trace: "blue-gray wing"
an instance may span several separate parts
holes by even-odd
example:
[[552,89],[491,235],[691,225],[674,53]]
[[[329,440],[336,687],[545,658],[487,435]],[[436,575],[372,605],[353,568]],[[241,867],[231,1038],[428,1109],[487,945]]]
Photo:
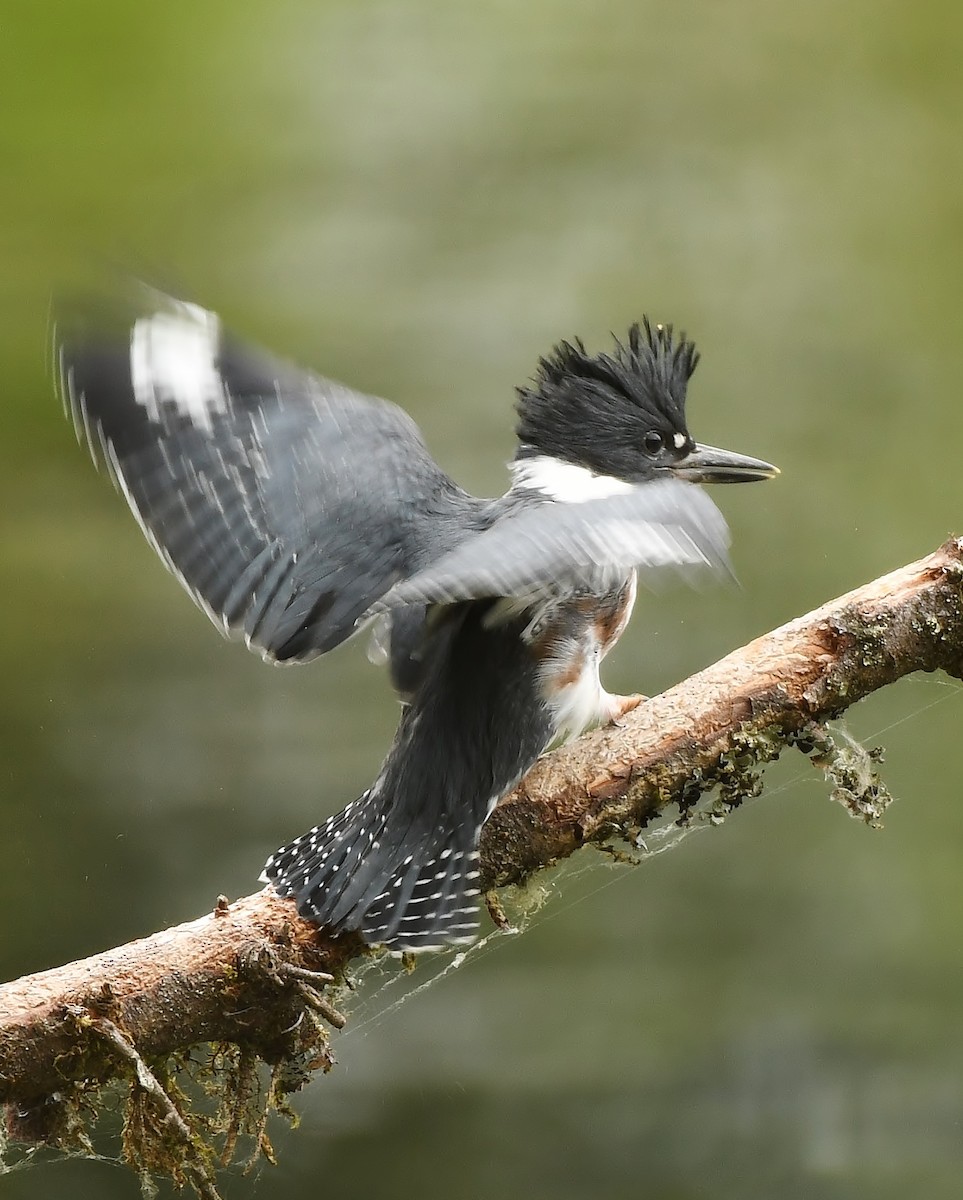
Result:
[[557,595],[584,590],[601,593],[617,585],[632,568],[637,568],[643,583],[651,583],[666,570],[686,573],[708,569],[720,573],[731,573],[727,551],[730,536],[723,517],[708,495],[694,484],[670,478],[636,486],[629,492],[579,503],[544,503],[516,509],[392,587],[372,609],[372,613],[415,604],[445,604],[489,597],[509,598],[528,605]]
[[80,437],[111,474],[152,545],[195,600],[225,633],[236,633],[271,661],[306,661],[330,649],[352,633],[359,616],[392,586],[427,562],[425,517],[432,516],[433,552],[445,544],[446,528],[454,539],[483,503],[461,491],[433,461],[414,422],[400,408],[299,370],[248,347],[224,332],[215,313],[145,290],[148,303],[115,333],[57,330],[62,394]]

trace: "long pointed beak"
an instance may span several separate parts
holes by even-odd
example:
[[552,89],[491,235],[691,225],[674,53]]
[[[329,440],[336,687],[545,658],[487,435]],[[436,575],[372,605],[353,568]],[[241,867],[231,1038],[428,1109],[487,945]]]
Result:
[[706,445],[696,444],[691,452],[679,461],[667,465],[666,469],[676,476],[689,481],[711,483],[731,483],[759,481],[777,476],[780,472],[778,468],[764,461]]

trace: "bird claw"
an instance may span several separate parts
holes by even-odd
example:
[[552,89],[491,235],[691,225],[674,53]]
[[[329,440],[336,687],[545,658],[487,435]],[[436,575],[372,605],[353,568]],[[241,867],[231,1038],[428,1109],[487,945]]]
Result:
[[602,712],[603,723],[614,724],[649,698],[642,694],[636,693],[627,696],[607,695]]

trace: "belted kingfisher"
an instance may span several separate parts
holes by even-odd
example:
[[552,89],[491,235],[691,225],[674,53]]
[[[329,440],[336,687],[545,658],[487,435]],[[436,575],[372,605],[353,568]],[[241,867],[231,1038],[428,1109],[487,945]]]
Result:
[[395,405],[290,366],[235,339],[211,311],[146,289],[119,327],[60,328],[56,338],[62,395],[80,438],[114,479],[153,548],[222,633],[239,635],[269,662],[302,663],[325,653],[369,623],[404,705],[395,739],[371,788],[337,814],[270,855],[261,877],[282,895],[294,897],[301,916],[335,932],[357,930],[365,941],[405,952],[471,941],[477,933],[479,832],[498,800],[511,790],[552,742],[627,713],[642,697],[609,695],[599,683],[599,663],[627,626],[639,572],[646,581],[661,568],[727,570],[728,533],[722,516],[698,483],[763,480],[778,472],[767,462],[694,443],[685,418],[686,390],[699,357],[691,341],[645,319],[607,352],[590,355],[579,340],[557,344],[517,396],[518,442],[509,490],[499,499],[479,499],[460,488],[433,460],[414,421]]

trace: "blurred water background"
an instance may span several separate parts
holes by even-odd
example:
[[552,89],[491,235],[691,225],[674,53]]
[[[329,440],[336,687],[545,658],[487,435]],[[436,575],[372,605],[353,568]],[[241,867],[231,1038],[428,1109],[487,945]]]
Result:
[[[360,792],[380,763],[397,713],[385,680],[353,645],[302,671],[273,670],[218,637],[154,559],[122,504],[77,448],[53,398],[45,361],[49,297],[106,263],[147,275],[219,310],[239,332],[319,370],[408,407],[445,468],[480,493],[501,492],[512,447],[512,392],[556,339],[579,334],[595,347],[644,313],[685,326],[704,352],[688,406],[695,436],[779,463],[775,484],[715,492],[732,525],[740,589],[646,596],[606,672],[610,689],[657,691],[787,618],[933,549],[963,522],[960,499],[963,230],[963,8],[946,2],[597,1],[249,0],[203,4],[45,4],[0,2],[0,430],[0,822],[0,978],[52,966],[199,914],[217,897],[251,892],[266,853]],[[963,1166],[963,780],[960,684],[915,677],[854,709],[850,729],[888,752],[883,774],[898,798],[879,833],[850,822],[800,755],[769,770],[770,793],[725,823],[630,871],[581,862],[521,937],[505,940],[394,1012],[376,1000],[336,1043],[342,1066],[300,1098],[301,1131],[275,1130],[282,1165],[225,1181],[227,1196],[560,1197],[958,1197]],[[0,1178],[2,1196],[135,1198],[138,1180],[110,1163],[65,1162]]]

